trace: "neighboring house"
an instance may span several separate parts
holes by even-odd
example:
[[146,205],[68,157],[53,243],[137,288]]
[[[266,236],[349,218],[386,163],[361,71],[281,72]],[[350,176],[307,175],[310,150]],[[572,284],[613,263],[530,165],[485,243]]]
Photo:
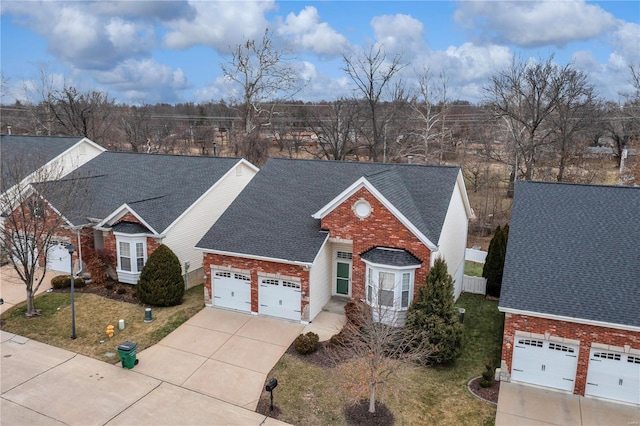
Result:
[[[75,256],[86,262],[96,250],[104,249],[116,259],[116,271],[119,282],[135,284],[150,254],[161,244],[167,245],[179,258],[184,273],[193,276],[202,273],[202,254],[193,248],[258,171],[257,167],[242,159],[114,152],[106,152],[79,168],[55,184],[64,185],[75,178],[85,182],[76,196],[76,204],[82,207],[75,217],[65,217],[66,227],[56,236],[63,244],[72,243],[78,247]],[[37,186],[46,201],[47,214],[54,214],[59,200],[46,198],[46,190]],[[67,254],[54,269],[68,271],[70,262]]]
[[[84,137],[27,136],[9,135],[0,135],[0,211],[5,214],[15,207],[15,203],[24,198],[18,191],[25,191],[31,183],[44,180],[56,180],[81,166],[106,151],[103,147]],[[50,259],[60,259],[59,253],[64,254],[64,247],[53,247],[49,256]],[[0,227],[4,227],[5,219],[0,214]]]
[[468,222],[471,212],[460,168],[419,165],[271,159],[197,245],[204,253],[205,287],[205,304],[305,322],[313,320],[332,296],[366,300],[369,304],[382,307],[395,314],[401,324],[418,287],[422,285],[436,257],[444,257],[455,282],[455,298],[461,293]]
[[36,178],[38,170],[51,169],[51,175],[56,179],[66,175],[107,150],[87,138],[80,137],[28,136],[6,135],[0,135],[0,152],[2,172],[0,192],[4,193],[19,184],[24,187]]
[[558,389],[580,395],[599,397],[636,404],[640,403],[640,188],[550,183],[516,182],[515,192],[499,307],[505,316],[502,356],[502,373],[510,373],[510,380]]

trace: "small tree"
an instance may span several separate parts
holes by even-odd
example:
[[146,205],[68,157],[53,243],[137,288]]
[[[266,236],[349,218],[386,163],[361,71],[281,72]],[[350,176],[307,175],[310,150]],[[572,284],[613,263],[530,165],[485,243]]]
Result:
[[[397,311],[386,307],[381,303],[377,303],[377,297],[373,296],[373,308],[364,302],[354,301],[347,304],[345,311],[348,320],[340,333],[331,341],[337,344],[332,347],[331,355],[340,370],[342,381],[341,385],[345,396],[354,404],[360,403],[362,399],[369,398],[369,413],[375,413],[377,399],[381,390],[380,385],[385,384],[386,392],[395,392],[401,390],[392,386],[389,379],[402,369],[411,368],[414,361],[428,357],[432,349],[426,342],[415,341],[415,335],[406,332],[404,328],[391,325],[398,322]],[[384,319],[385,323],[375,319]]]
[[483,271],[482,276],[487,279],[487,295],[494,297],[499,297],[500,295],[503,273],[508,238],[509,226],[507,225],[503,228],[498,226],[490,243]]
[[463,325],[459,323],[457,312],[454,306],[453,291],[454,290],[452,277],[449,275],[446,262],[440,258],[435,261],[427,277],[425,286],[419,288],[417,296],[409,308],[407,314],[406,327],[410,333],[414,333],[418,338],[413,341],[423,345],[427,344],[434,349],[430,356],[419,360],[422,364],[451,362],[460,356],[463,332]]
[[184,293],[184,280],[182,276],[180,261],[170,248],[165,245],[160,245],[150,256],[140,275],[137,285],[137,296],[139,301],[143,303],[155,306],[173,306],[181,303]]

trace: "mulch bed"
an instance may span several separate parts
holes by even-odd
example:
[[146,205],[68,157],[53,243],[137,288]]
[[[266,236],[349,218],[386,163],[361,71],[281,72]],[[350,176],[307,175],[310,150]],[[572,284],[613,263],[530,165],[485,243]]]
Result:
[[497,405],[500,386],[500,382],[495,380],[492,387],[484,388],[479,385],[479,383],[482,379],[482,377],[478,377],[469,382],[469,390],[476,396],[484,400],[493,403]]
[[[114,281],[109,281],[104,284],[98,284],[91,282],[87,283],[84,287],[74,287],[74,293],[89,293],[98,295],[107,298],[124,302],[136,304],[139,303],[135,295],[135,286],[129,284],[121,283]],[[52,289],[53,292],[58,293],[70,293],[69,287],[64,289]]]
[[378,401],[375,402],[375,412],[371,413],[368,411],[369,407],[369,400],[361,400],[359,403],[348,407],[345,411],[345,415],[348,425],[353,426],[385,426],[394,424],[394,417],[390,410],[383,404]]

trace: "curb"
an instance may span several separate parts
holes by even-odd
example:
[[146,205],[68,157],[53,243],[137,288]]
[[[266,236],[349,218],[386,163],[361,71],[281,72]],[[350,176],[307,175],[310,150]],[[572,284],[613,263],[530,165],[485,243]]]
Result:
[[497,407],[497,403],[494,402],[486,399],[478,395],[471,390],[470,385],[473,381],[483,376],[477,376],[472,378],[467,382],[467,383],[466,387],[470,394],[476,398],[484,402],[488,403]]

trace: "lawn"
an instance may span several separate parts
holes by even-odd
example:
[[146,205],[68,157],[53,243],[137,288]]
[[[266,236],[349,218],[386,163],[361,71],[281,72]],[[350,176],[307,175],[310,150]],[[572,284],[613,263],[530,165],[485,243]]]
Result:
[[[2,330],[108,362],[118,362],[117,347],[126,340],[138,343],[138,351],[153,345],[198,312],[204,307],[203,286],[199,285],[186,291],[181,305],[163,308],[152,307],[152,322],[144,323],[146,306],[109,299],[90,293],[75,293],[76,340],[71,339],[71,306],[69,293],[44,293],[36,297],[35,306],[43,312],[41,317],[25,318],[26,302],[17,305],[2,315]],[[106,333],[107,325],[114,325],[115,333],[110,339]],[[118,321],[123,318],[126,326],[121,332],[118,328]]]
[[482,273],[484,265],[485,264],[469,261],[465,261],[465,265],[464,274],[469,276],[482,277]]
[[[465,333],[463,354],[452,366],[429,368],[411,367],[402,372],[389,382],[383,385],[383,401],[393,413],[397,424],[408,425],[493,425],[495,420],[495,407],[472,396],[466,388],[467,382],[472,378],[480,375],[486,363],[499,364],[502,338],[503,316],[497,309],[497,302],[486,300],[482,295],[462,294],[456,305],[465,309]],[[274,393],[274,404],[277,408],[278,419],[296,425],[345,425],[344,413],[346,400],[338,385],[340,378],[334,368],[321,368],[286,353],[266,378],[276,377],[280,383]],[[263,392],[263,398],[268,398],[268,394]],[[392,387],[399,391],[391,392]]]

